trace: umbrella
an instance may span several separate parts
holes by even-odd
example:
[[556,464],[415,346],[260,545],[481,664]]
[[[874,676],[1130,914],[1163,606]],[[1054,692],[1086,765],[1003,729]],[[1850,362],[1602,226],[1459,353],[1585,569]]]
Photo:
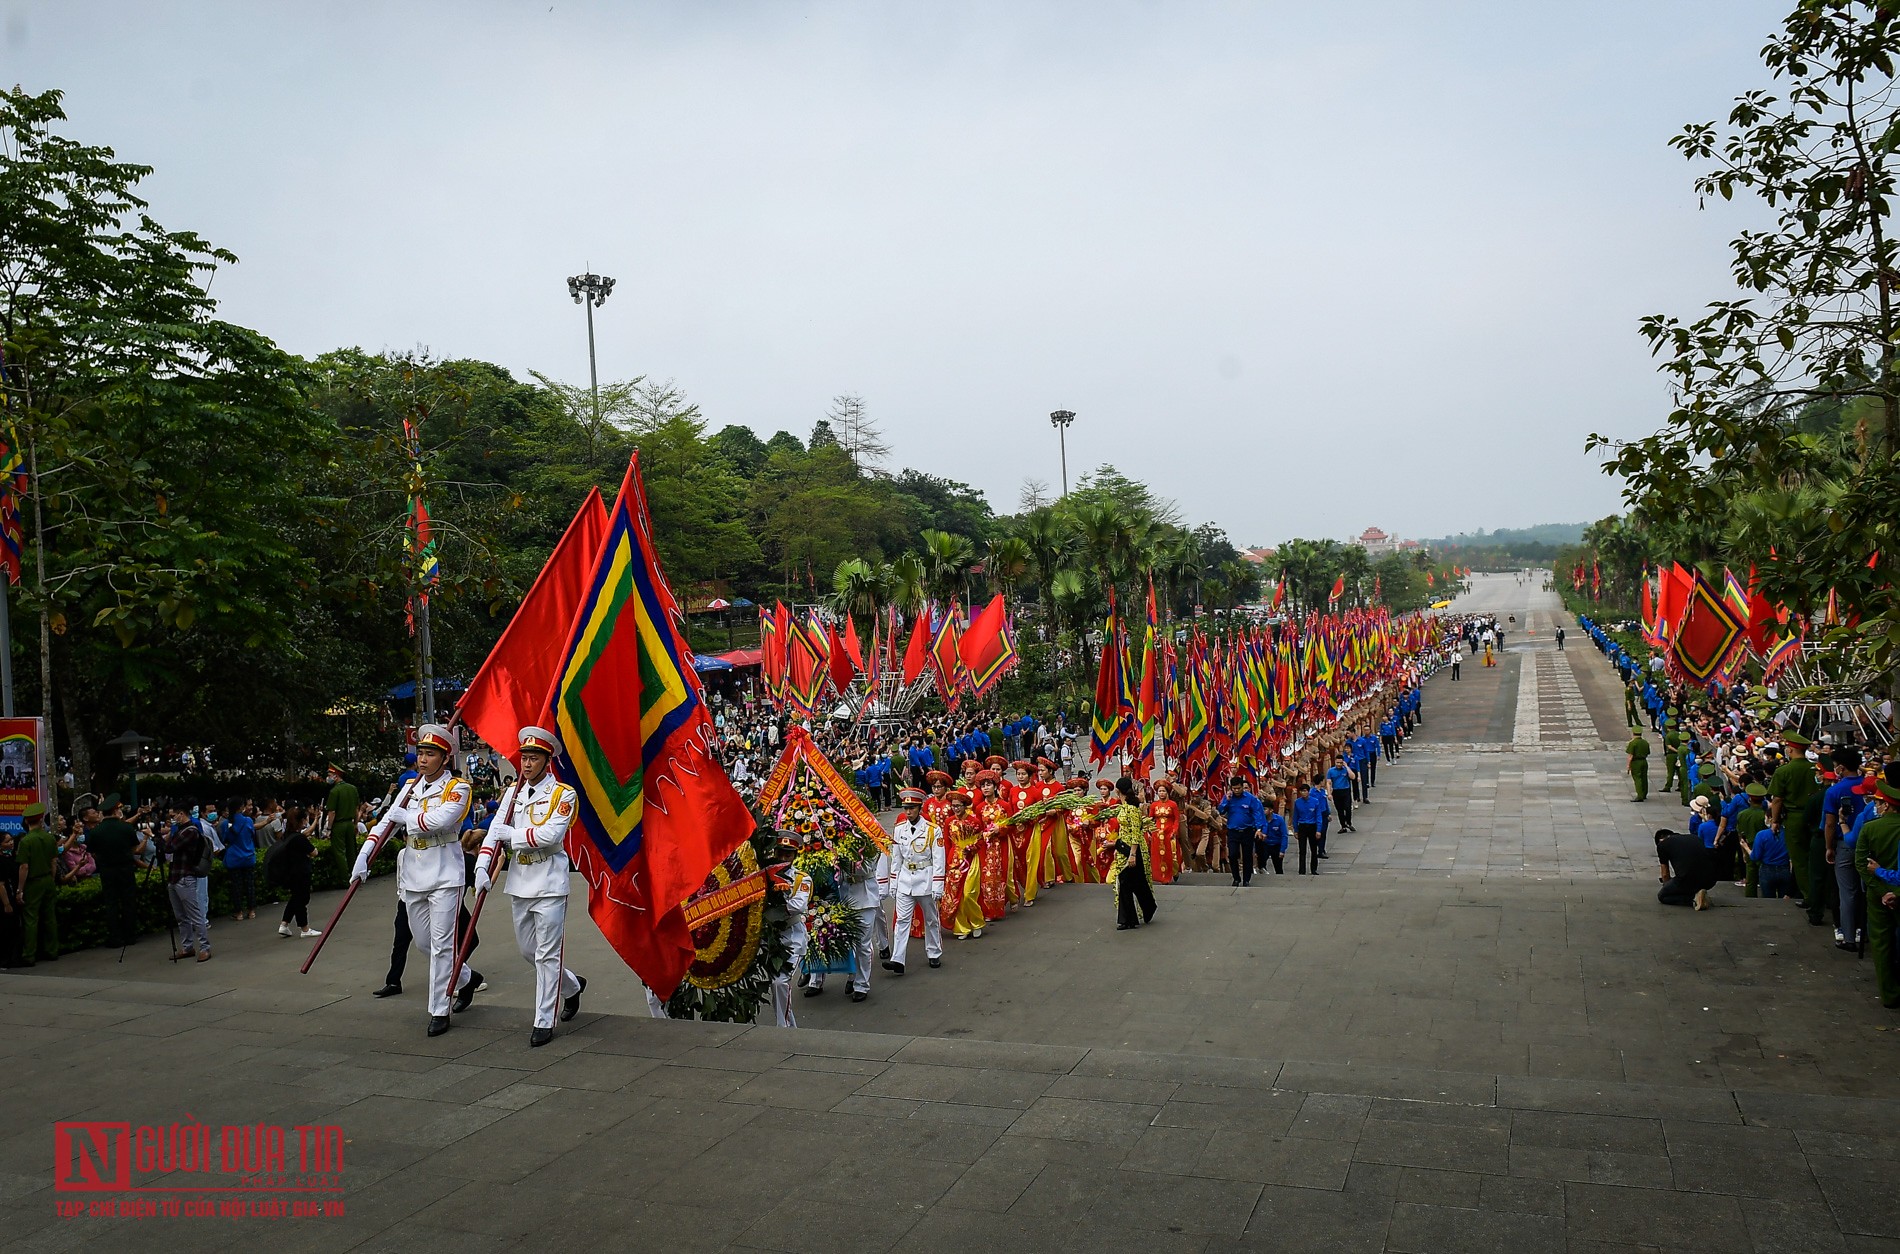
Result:
[[706,605],[706,610],[720,610],[731,608],[732,603],[724,598],[715,598]]

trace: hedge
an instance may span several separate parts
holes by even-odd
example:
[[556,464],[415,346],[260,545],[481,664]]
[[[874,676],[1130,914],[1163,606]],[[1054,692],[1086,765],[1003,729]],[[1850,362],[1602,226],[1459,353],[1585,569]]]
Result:
[[[107,945],[107,935],[101,883],[96,875],[56,889],[55,908],[61,954]],[[134,894],[135,928],[139,935],[167,932],[174,922],[163,868],[156,870],[140,869]],[[317,855],[312,862],[312,892],[344,888],[348,883],[349,864],[344,853],[327,839],[313,840]],[[210,878],[209,919],[228,918],[235,910],[230,893],[230,876],[220,862],[214,862]],[[260,911],[266,903],[284,903],[289,895],[281,888],[264,883],[260,856],[255,890]],[[372,867],[372,875],[393,873],[396,842],[389,842]]]

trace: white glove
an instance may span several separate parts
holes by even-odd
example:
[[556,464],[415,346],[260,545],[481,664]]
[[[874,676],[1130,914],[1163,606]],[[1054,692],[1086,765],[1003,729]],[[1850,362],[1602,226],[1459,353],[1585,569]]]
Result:
[[490,823],[487,831],[486,844],[497,847],[511,842],[515,828],[497,819]]
[[474,877],[474,887],[478,893],[484,893],[492,889],[492,878],[486,866],[477,866]]
[[507,838],[511,848],[517,851],[534,849],[536,846],[528,829],[511,827],[507,831]]
[[385,813],[384,820],[394,829],[406,828],[414,817],[410,810],[400,807],[394,807]]
[[365,883],[370,876],[369,868],[373,845],[366,842],[359,850],[350,878],[355,883]]

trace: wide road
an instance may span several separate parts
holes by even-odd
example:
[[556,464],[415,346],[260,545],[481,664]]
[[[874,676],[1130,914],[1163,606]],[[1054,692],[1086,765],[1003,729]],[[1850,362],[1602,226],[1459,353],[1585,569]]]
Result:
[[[1498,665],[1428,682],[1423,736],[1381,774],[1356,836],[1336,833],[1324,875],[1264,877],[1240,892],[1211,877],[1160,888],[1155,926],[1117,933],[1105,889],[1068,885],[900,979],[878,972],[870,1000],[798,999],[799,1031],[645,1020],[637,985],[574,904],[565,961],[591,979],[582,1014],[542,1050],[527,1047],[529,985],[504,913],[486,915],[478,963],[492,986],[446,1037],[425,1038],[418,960],[402,998],[370,999],[388,958],[392,887],[369,885],[310,977],[295,974],[304,949],[259,923],[215,922],[216,960],[172,966],[152,940],[0,978],[0,1038],[14,1117],[0,1124],[0,1239],[19,1249],[311,1249],[603,1245],[640,1250],[1395,1250],[1875,1250],[1900,1239],[1892,1165],[1900,1155],[1900,1075],[1891,1064],[1895,1020],[1872,999],[1869,972],[1788,906],[1721,889],[1706,914],[1657,906],[1647,832],[1681,820],[1676,803],[1633,804],[1620,773],[1621,711],[1609,665],[1575,632],[1558,652],[1556,598],[1506,577],[1476,577],[1465,605],[1520,618]],[[58,1215],[50,1167],[55,1119],[338,1124],[349,1137],[343,1216],[297,1224],[142,1222]]]

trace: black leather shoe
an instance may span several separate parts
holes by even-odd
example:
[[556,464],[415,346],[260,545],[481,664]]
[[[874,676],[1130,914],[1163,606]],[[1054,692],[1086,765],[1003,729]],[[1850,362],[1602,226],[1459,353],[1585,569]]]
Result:
[[539,1047],[548,1043],[553,1039],[554,1033],[551,1027],[537,1027],[531,1029],[530,1040],[531,1047]]
[[822,985],[810,984],[804,989],[803,996],[808,998],[822,995],[824,990]]
[[451,1021],[448,1016],[431,1016],[427,1032],[427,1036],[434,1037],[444,1034],[450,1029]]
[[890,958],[892,950],[888,947],[881,947],[879,953],[880,959],[887,960]]
[[935,969],[941,967],[942,963],[941,958],[929,958],[928,963],[929,967]]
[[399,983],[390,983],[375,991],[372,995],[378,998],[384,998],[401,995],[402,989]]
[[1132,930],[1135,925],[1131,924],[1118,924],[1115,930]]
[[903,963],[892,961],[884,961],[881,965],[885,969],[891,972],[896,976],[902,976],[905,971],[905,967]]
[[564,999],[561,1006],[560,1017],[562,1021],[569,1021],[578,1013],[581,997],[587,985],[585,978],[577,976],[578,988],[576,993]]
[[473,998],[477,990],[484,982],[480,973],[471,971],[471,978],[465,986],[456,994],[453,1004],[453,1011],[457,1013],[465,1011],[472,1003]]
[[868,997],[868,993],[861,990],[853,990],[850,996],[853,1002],[864,1002]]

